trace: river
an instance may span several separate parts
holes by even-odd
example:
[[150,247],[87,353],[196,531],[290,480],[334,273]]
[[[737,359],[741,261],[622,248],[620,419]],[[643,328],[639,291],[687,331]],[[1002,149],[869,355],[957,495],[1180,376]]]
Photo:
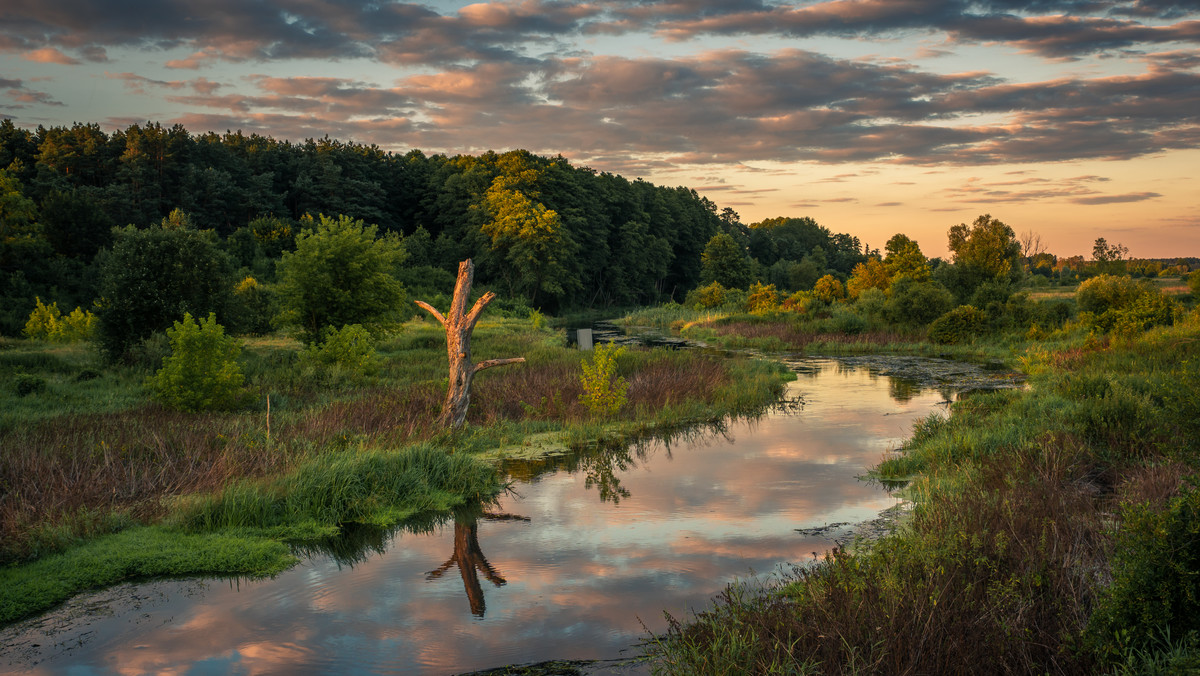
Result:
[[665,628],[664,610],[680,617],[701,608],[730,580],[777,572],[853,537],[856,526],[901,502],[882,486],[858,478],[910,434],[914,420],[944,409],[957,389],[938,374],[972,372],[977,379],[990,377],[975,367],[937,360],[860,358],[807,358],[788,361],[799,377],[787,387],[786,403],[753,420],[742,420],[632,447],[588,450],[536,463],[509,463],[514,490],[486,509],[463,510],[453,518],[390,532],[357,528],[341,540],[308,550],[302,564],[267,580],[167,580],[127,585],[80,597],[54,612],[3,631],[5,672],[46,674],[157,673],[365,673],[444,674],[553,659],[606,660],[637,655],[636,643]]

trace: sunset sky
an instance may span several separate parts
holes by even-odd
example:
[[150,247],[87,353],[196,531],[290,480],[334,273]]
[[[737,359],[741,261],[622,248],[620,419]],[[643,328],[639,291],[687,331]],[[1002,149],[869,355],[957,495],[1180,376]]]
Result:
[[932,256],[945,255],[947,228],[988,212],[1021,232],[1033,229],[1059,255],[1089,254],[1096,236],[1127,245],[1135,257],[1200,256],[1200,5],[1194,0],[980,0],[840,0],[781,4],[756,0],[603,0],[587,3],[523,1],[482,3],[301,0],[5,0],[0,7],[0,114],[27,128],[95,121],[109,131],[149,120],[182,124],[191,132],[239,130],[295,140],[326,135],[402,152],[474,153],[521,148],[661,184],[691,186],[748,223],[775,216],[810,216],[835,232],[848,232],[879,248],[894,232],[908,233]]

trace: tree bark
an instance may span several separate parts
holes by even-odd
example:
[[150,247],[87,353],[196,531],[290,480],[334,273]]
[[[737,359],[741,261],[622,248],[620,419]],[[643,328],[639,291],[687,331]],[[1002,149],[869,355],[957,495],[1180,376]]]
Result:
[[422,301],[414,301],[418,305],[431,313],[444,327],[446,332],[449,369],[448,392],[438,421],[455,431],[464,425],[470,401],[470,387],[475,374],[482,370],[496,366],[525,362],[524,357],[487,360],[474,365],[471,360],[470,340],[473,330],[484,308],[495,298],[495,294],[489,291],[476,301],[468,312],[466,308],[473,279],[474,266],[471,259],[460,262],[452,303],[448,313],[445,317],[435,308]]

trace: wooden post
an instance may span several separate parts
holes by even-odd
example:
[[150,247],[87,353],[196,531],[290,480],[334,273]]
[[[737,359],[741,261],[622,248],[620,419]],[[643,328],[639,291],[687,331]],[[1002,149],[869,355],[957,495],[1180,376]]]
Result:
[[470,336],[484,308],[495,298],[495,294],[489,291],[476,301],[468,313],[466,307],[473,279],[474,266],[472,260],[468,259],[460,263],[451,308],[445,317],[437,309],[422,301],[414,301],[417,305],[428,311],[445,327],[449,368],[449,381],[447,395],[439,421],[456,431],[464,425],[470,399],[470,386],[475,374],[487,368],[526,361],[523,357],[487,360],[478,364],[472,364],[470,352]]

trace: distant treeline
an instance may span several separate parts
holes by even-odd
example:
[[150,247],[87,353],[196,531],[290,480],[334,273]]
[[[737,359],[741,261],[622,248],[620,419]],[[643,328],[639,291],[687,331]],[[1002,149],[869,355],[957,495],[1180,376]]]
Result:
[[[114,226],[156,227],[175,212],[192,228],[213,231],[222,249],[262,281],[271,282],[273,261],[286,251],[308,215],[345,215],[404,236],[409,281],[443,281],[465,257],[476,260],[478,282],[552,312],[581,307],[645,304],[680,298],[701,283],[702,253],[715,234],[728,234],[778,276],[809,283],[827,270],[846,275],[866,257],[857,238],[832,233],[808,219],[788,219],[787,227],[754,229],[740,224],[738,215],[683,187],[665,187],[572,165],[562,157],[542,157],[523,151],[452,156],[385,152],[377,147],[322,138],[298,143],[238,133],[193,135],[181,126],[137,125],[108,134],[94,124],[24,130],[4,119],[0,125],[0,297],[6,305],[0,331],[18,333],[37,296],[68,306],[87,305],[97,298],[96,255],[111,244]],[[794,267],[807,258],[803,271]]]

